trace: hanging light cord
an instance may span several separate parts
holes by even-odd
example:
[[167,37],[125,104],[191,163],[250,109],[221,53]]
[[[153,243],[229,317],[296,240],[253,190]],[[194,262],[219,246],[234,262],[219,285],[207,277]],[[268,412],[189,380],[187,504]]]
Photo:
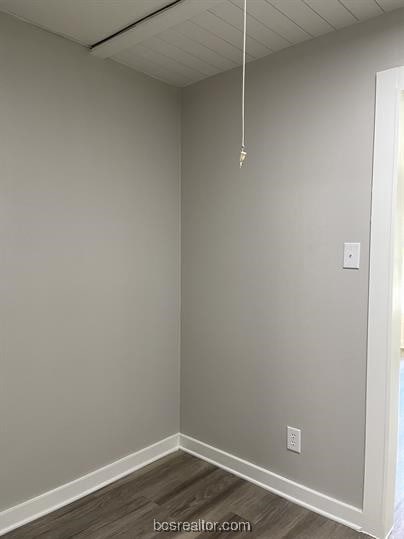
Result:
[[244,0],[244,12],[243,35],[243,54],[242,77],[242,135],[240,157],[240,168],[241,168],[247,155],[245,147],[245,77],[246,55],[246,33],[247,11],[247,0]]

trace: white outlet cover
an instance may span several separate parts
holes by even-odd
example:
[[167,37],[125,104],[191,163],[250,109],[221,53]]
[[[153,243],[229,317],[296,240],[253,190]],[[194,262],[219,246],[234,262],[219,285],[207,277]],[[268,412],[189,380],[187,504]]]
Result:
[[287,449],[289,450],[300,454],[301,452],[301,430],[293,427],[287,426]]

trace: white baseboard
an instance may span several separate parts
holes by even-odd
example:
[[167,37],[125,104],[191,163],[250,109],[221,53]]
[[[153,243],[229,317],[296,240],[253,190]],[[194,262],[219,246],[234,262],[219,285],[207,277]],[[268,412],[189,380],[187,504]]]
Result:
[[179,434],[175,434],[103,467],[95,471],[13,507],[0,513],[0,536],[16,528],[34,520],[93,492],[172,452],[176,451],[179,447]]
[[363,514],[362,510],[304,486],[242,459],[184,434],[180,434],[180,449],[194,455],[274,493],[310,510],[347,526],[357,531],[363,531]]
[[295,503],[358,531],[364,532],[366,528],[363,518],[363,511],[359,508],[350,505],[297,483],[256,465],[184,434],[175,434],[77,479],[4,511],[0,513],[0,536],[89,494],[176,450],[181,449],[213,464]]

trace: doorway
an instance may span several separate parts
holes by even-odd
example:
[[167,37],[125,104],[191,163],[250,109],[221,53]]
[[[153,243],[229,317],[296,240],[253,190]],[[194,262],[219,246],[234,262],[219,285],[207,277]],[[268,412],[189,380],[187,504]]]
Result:
[[395,247],[395,271],[400,273],[399,281],[401,286],[400,293],[400,347],[397,351],[397,361],[393,353],[392,360],[394,371],[396,360],[399,364],[398,427],[396,469],[395,477],[394,522],[393,532],[391,535],[392,539],[396,538],[400,538],[404,536],[404,285],[404,274],[403,270],[404,266],[404,156],[404,91],[401,91],[399,105],[398,165],[397,180],[397,198],[396,205],[397,211],[395,236],[396,234]]

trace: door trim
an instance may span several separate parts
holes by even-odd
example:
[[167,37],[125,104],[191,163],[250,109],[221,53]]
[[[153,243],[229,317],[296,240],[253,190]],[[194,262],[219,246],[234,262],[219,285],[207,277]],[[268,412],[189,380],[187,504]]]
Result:
[[363,513],[363,528],[368,533],[379,538],[387,537],[393,525],[394,519],[394,500],[398,423],[399,362],[394,361],[396,344],[393,340],[394,327],[397,322],[397,313],[394,299],[396,290],[394,249],[398,178],[400,97],[404,87],[404,66],[377,73],[376,86],[375,130],[372,193],[369,290],[366,413],[365,459]]

